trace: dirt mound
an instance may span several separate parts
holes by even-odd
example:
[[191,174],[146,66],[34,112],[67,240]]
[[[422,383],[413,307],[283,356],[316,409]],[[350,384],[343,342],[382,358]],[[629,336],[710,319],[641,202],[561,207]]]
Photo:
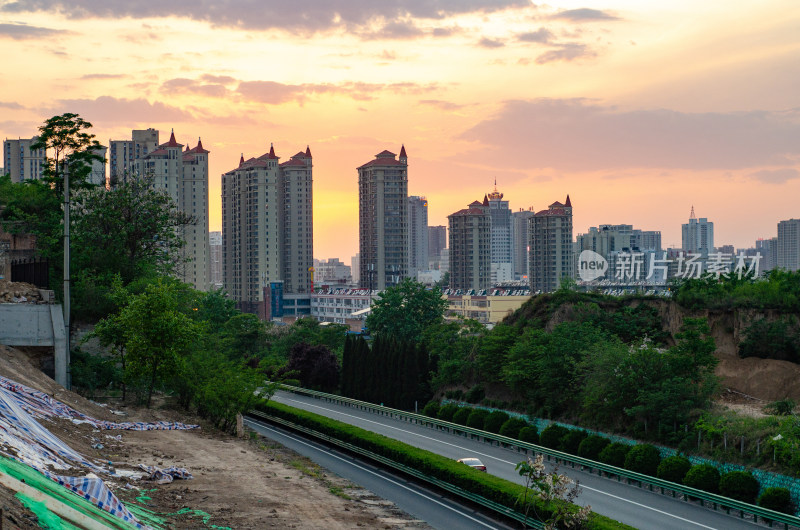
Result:
[[[175,529],[192,528],[322,528],[339,529],[359,527],[374,528],[429,528],[426,524],[415,520],[390,503],[378,502],[373,494],[340,478],[327,475],[314,464],[277,444],[254,435],[247,439],[241,439],[216,431],[198,419],[164,407],[147,409],[125,405],[117,401],[102,405],[85,399],[61,387],[34,367],[23,352],[0,344],[0,375],[46,393],[92,417],[112,421],[175,421],[200,424],[200,429],[184,431],[98,431],[88,424],[74,424],[66,420],[41,420],[43,425],[73,449],[90,459],[112,464],[119,476],[112,478],[103,477],[110,489],[130,508],[140,507],[156,514],[158,526]],[[0,487],[0,504],[3,508],[0,527],[17,528],[39,528],[36,517],[18,501],[11,490]],[[195,478],[161,485],[141,479],[126,478],[125,474],[140,473],[139,464],[164,468],[173,466],[186,468]]]
[[38,288],[34,285],[21,282],[12,282],[4,279],[0,279],[0,303],[44,303],[43,298]]

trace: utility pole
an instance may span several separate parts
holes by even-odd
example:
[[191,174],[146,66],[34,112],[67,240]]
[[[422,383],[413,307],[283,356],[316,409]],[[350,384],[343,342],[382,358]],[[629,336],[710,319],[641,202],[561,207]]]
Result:
[[70,203],[69,174],[65,165],[63,172],[64,186],[64,283],[63,287],[64,297],[64,318],[66,341],[66,364],[67,370],[65,387],[70,390],[71,384],[70,357],[71,353],[70,349],[71,345],[70,336]]

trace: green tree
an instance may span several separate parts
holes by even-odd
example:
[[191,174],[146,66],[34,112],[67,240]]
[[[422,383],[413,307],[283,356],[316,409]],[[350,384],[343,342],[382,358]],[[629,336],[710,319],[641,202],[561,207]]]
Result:
[[447,301],[442,298],[442,293],[438,288],[428,289],[423,284],[406,277],[400,284],[386,289],[380,294],[380,298],[373,303],[371,311],[366,321],[366,326],[372,335],[391,334],[402,340],[418,342],[424,330],[428,327],[442,322],[444,311],[447,306]]
[[64,175],[69,174],[70,188],[77,189],[91,186],[87,179],[91,172],[92,163],[96,161],[103,162],[104,158],[96,152],[103,147],[88,130],[92,128],[92,124],[82,119],[78,114],[66,113],[59,116],[54,116],[46,120],[44,124],[40,126],[38,140],[31,145],[31,149],[42,149],[46,150],[45,180],[53,186],[57,196],[61,196],[64,189]]
[[183,313],[179,297],[179,288],[175,282],[160,281],[148,286],[144,293],[132,296],[127,304],[115,318],[124,338],[123,343],[126,353],[125,373],[133,378],[144,378],[147,392],[146,405],[150,406],[154,389],[157,384],[165,382],[179,372],[190,347],[202,332],[202,326]]

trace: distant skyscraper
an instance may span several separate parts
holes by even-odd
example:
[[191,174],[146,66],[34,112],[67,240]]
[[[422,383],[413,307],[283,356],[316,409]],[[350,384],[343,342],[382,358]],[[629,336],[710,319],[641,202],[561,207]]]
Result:
[[207,290],[210,285],[209,212],[208,194],[209,190],[208,159],[209,151],[204,148],[200,139],[194,148],[182,150],[183,144],[178,144],[173,131],[168,142],[159,145],[142,157],[134,159],[133,173],[138,177],[146,177],[152,180],[151,184],[156,189],[167,193],[173,200],[177,208],[195,219],[195,224],[183,227],[181,235],[187,244],[180,250],[180,257],[185,260],[176,272],[178,277],[200,290]]
[[132,130],[132,140],[109,140],[109,177],[112,182],[119,180],[124,181],[128,175],[136,170],[136,161],[142,158],[159,147],[159,131],[153,128],[149,128],[144,130]]
[[222,273],[223,266],[222,259],[222,232],[218,231],[209,232],[210,265],[210,280],[213,288],[218,289],[223,286]]
[[375,159],[358,168],[359,186],[359,241],[360,265],[359,280],[362,287],[381,290],[399,284],[408,274],[408,260],[406,256],[408,249],[408,187],[407,158],[404,146],[402,146],[399,157],[387,150],[375,155]]
[[269,152],[258,157],[245,160],[241,158],[238,167],[222,175],[223,259],[223,282],[227,291],[243,311],[255,313],[264,302],[264,287],[280,283],[282,293],[289,294],[311,293],[311,273],[309,269],[313,266],[312,161],[310,148],[293,156],[286,162],[280,163],[272,145]]
[[428,252],[429,260],[439,256],[443,248],[447,248],[448,239],[447,238],[447,230],[446,226],[440,225],[428,227]]
[[779,222],[777,228],[778,233],[777,240],[777,267],[783,269],[790,271],[795,271],[800,270],[800,219],[792,219]]
[[428,269],[428,205],[426,197],[412,196],[408,198],[408,276],[415,278],[418,271],[423,271]]
[[600,225],[596,227],[590,227],[588,233],[576,235],[576,249],[578,253],[584,250],[593,250],[607,259],[611,252],[642,252],[650,250],[661,251],[661,231],[645,231],[638,229],[634,229],[632,225]]
[[528,276],[529,260],[528,231],[529,220],[535,213],[531,207],[529,210],[522,210],[512,213],[511,228],[513,274],[515,279],[521,279]]
[[550,292],[558,289],[563,278],[574,276],[574,260],[572,236],[572,205],[568,195],[564,204],[557,202],[550,205],[547,210],[543,210],[537,213],[529,219],[529,235],[530,257],[529,273],[531,292]]
[[756,241],[755,250],[761,257],[759,268],[759,272],[766,272],[777,268],[777,237],[767,239],[759,239]]
[[694,212],[694,208],[692,206],[689,222],[682,225],[682,249],[687,252],[700,254],[706,259],[709,253],[714,252],[714,225],[705,218],[697,219]]
[[491,283],[495,285],[513,279],[512,241],[511,236],[512,229],[511,222],[511,212],[509,208],[509,202],[502,200],[504,195],[498,191],[495,180],[495,190],[487,195],[491,222]]
[[11,181],[16,183],[28,180],[37,180],[43,178],[45,166],[45,149],[31,150],[30,146],[38,141],[38,137],[35,136],[29,139],[4,140],[3,145],[4,164],[3,167],[5,172],[10,175]]
[[450,274],[449,287],[453,289],[472,289],[479,290],[491,287],[491,219],[488,200],[484,197],[484,202],[475,201],[466,208],[449,215],[449,270]]
[[359,273],[360,269],[359,262],[360,264],[360,254],[356,252],[356,255],[351,257],[351,270],[352,280],[355,285],[359,285],[360,283]]

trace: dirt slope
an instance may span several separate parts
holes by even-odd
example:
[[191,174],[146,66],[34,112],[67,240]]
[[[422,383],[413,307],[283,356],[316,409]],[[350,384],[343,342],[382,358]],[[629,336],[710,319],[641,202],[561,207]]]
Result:
[[[196,418],[187,417],[165,408],[146,409],[122,406],[119,402],[101,406],[64,389],[31,365],[24,353],[0,344],[0,375],[49,394],[88,415],[112,421],[177,421],[202,424],[201,430],[183,431],[93,431],[92,427],[59,420],[42,422],[45,426],[76,450],[87,457],[113,462],[117,471],[135,470],[138,464],[184,467],[195,476],[192,480],[179,480],[163,485],[137,480],[118,479],[110,486],[128,506],[140,505],[158,514],[165,528],[221,528],[244,529],[279,528],[428,528],[424,523],[414,520],[391,504],[337,477],[327,476],[309,461],[262,438],[240,439],[214,431]],[[13,492],[0,487],[0,506],[2,510],[2,528],[37,528],[35,517],[13,497]],[[121,410],[125,415],[111,413],[111,408]],[[121,435],[121,442],[105,435]],[[127,482],[141,489],[125,489]],[[92,448],[99,443],[102,449]]]

